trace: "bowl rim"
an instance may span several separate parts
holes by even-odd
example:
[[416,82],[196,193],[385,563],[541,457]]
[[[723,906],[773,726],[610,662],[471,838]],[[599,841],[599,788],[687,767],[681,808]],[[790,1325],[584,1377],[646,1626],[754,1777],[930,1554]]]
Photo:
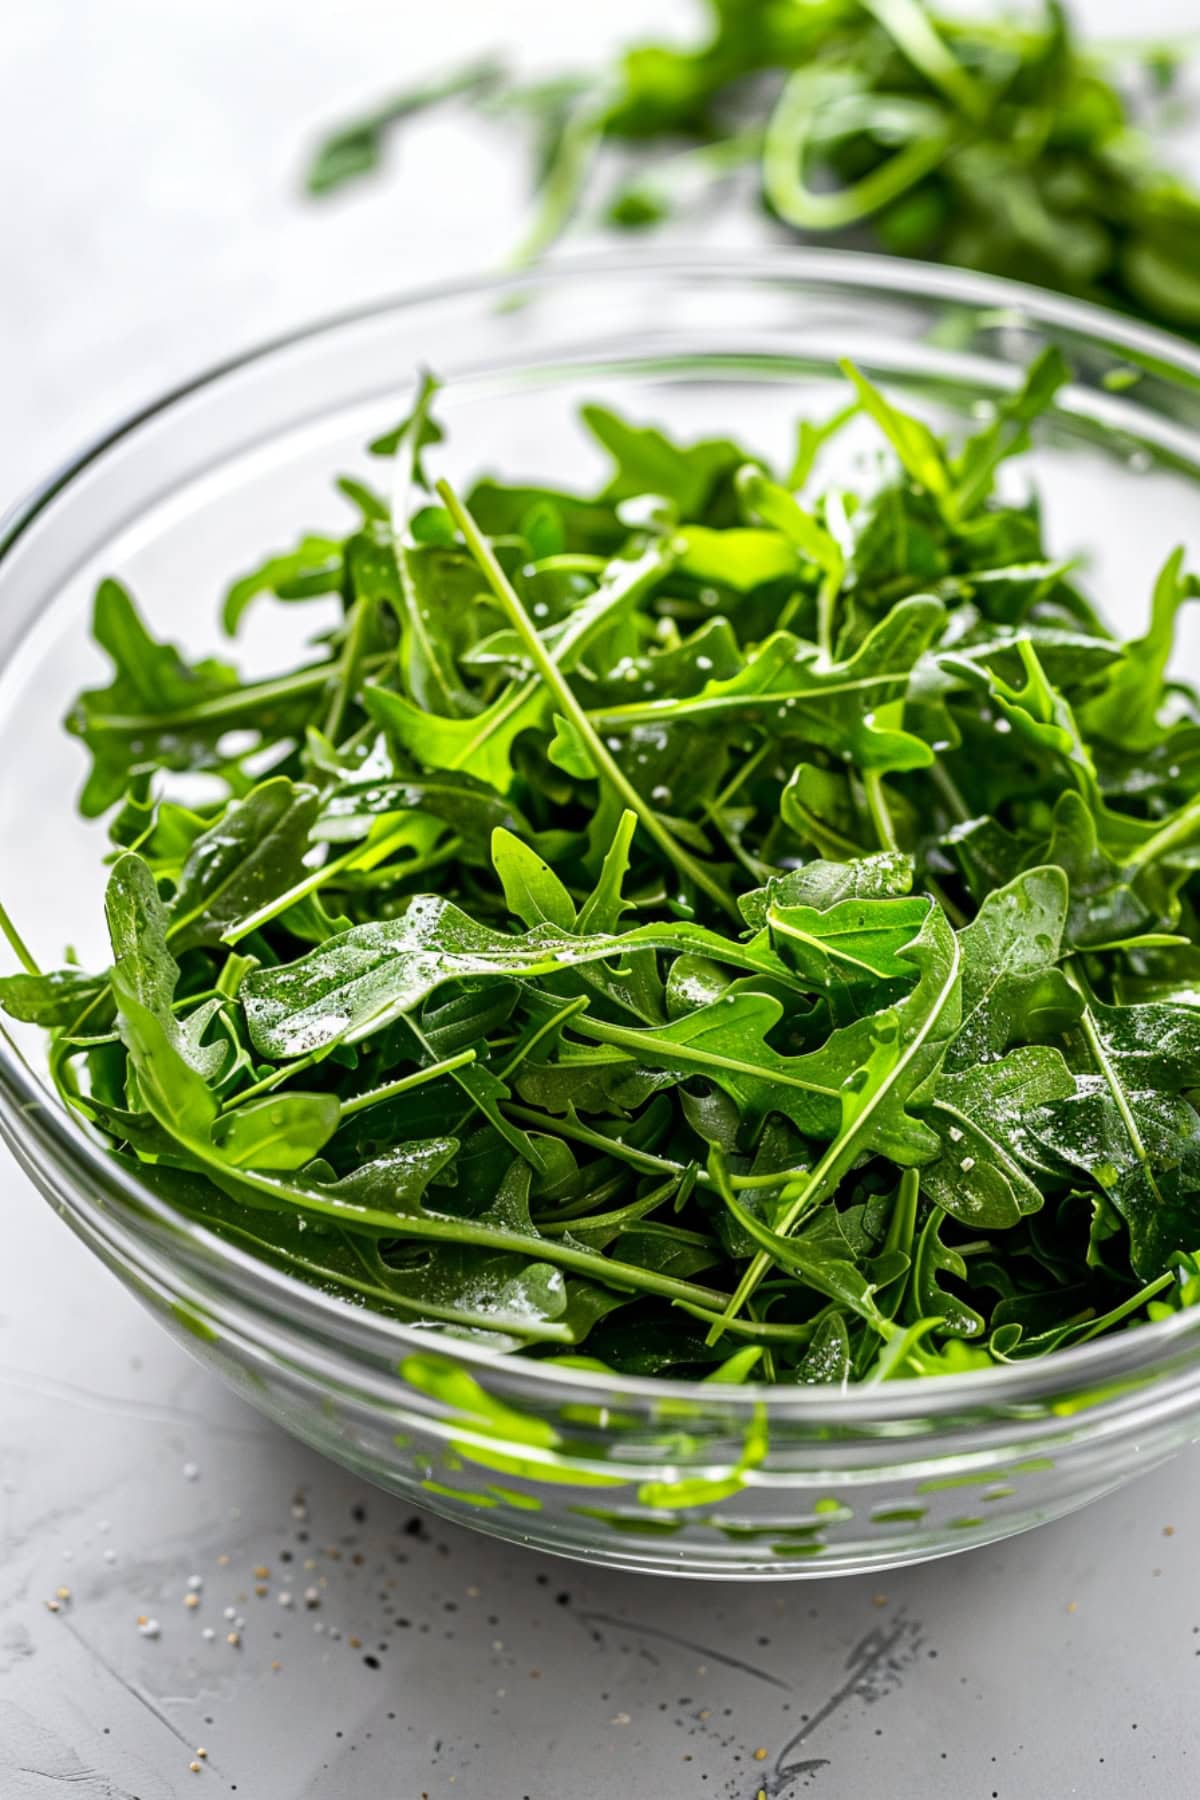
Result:
[[[918,1414],[932,1419],[970,1409],[995,1410],[1059,1396],[1153,1367],[1198,1328],[1200,1317],[1186,1312],[1036,1359],[973,1371],[833,1389],[754,1383],[735,1384],[606,1373],[525,1359],[358,1308],[267,1264],[177,1210],[120,1166],[68,1109],[54,1102],[0,1021],[0,1098],[5,1136],[35,1180],[39,1164],[28,1148],[31,1138],[54,1167],[73,1179],[69,1205],[107,1233],[114,1220],[94,1191],[120,1200],[125,1230],[146,1213],[200,1251],[218,1275],[232,1269],[281,1302],[289,1325],[305,1318],[353,1327],[343,1344],[366,1335],[399,1355],[432,1353],[537,1390],[540,1398],[652,1401],[684,1401],[739,1410],[767,1406],[772,1416],[809,1423],[874,1424]],[[684,246],[615,255],[602,250],[556,256],[529,267],[428,284],[335,311],[255,342],[197,372],[116,421],[0,514],[0,589],[6,560],[52,504],[112,449],[187,399],[260,362],[364,324],[457,302],[495,303],[567,286],[574,281],[612,283],[692,280],[732,285],[761,282],[962,304],[1073,331],[1200,389],[1200,345],[1090,302],[1065,297],[1016,280],[867,252],[778,245],[736,254]]]

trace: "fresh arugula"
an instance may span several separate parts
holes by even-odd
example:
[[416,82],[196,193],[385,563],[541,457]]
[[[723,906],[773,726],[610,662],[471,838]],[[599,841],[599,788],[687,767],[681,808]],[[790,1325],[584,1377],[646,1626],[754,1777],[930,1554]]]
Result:
[[[696,46],[637,42],[597,72],[525,86],[498,67],[472,68],[387,102],[322,142],[308,167],[309,191],[325,194],[376,168],[385,134],[428,104],[466,93],[495,117],[528,121],[535,134],[536,211],[519,254],[535,255],[593,204],[597,155],[606,148],[619,177],[600,181],[600,213],[614,226],[637,231],[711,204],[712,189],[753,173],[766,208],[784,225],[819,239],[868,228],[882,249],[1005,275],[1111,304],[1177,328],[1200,331],[1200,195],[1155,156],[1151,137],[1178,116],[1183,47],[1156,41],[1089,46],[1080,41],[1063,0],[1042,0],[1031,18],[944,14],[924,0],[707,0],[708,31]],[[902,451],[923,464],[932,494],[970,506],[986,486],[995,458],[1018,443],[1027,419],[1019,408],[977,439],[964,466],[951,474],[928,433],[905,431]],[[642,461],[639,491],[678,494]],[[618,423],[608,437],[636,451],[637,433]],[[711,463],[695,460],[684,482],[702,484]],[[1032,393],[1024,411],[1034,417],[1041,397]]]
[[[359,516],[343,538],[306,533],[231,584],[223,619],[235,633],[246,605],[335,597],[341,616],[301,667],[249,683],[225,659],[194,662],[154,637],[122,586],[100,584],[94,626],[114,679],[80,696],[67,721],[91,757],[80,809],[110,815],[109,966],[45,971],[1,908],[20,971],[0,980],[0,1003],[13,1019],[47,1029],[60,1094],[123,1164],[226,1239],[357,1305],[538,1358],[584,1344],[591,1365],[642,1373],[790,1383],[896,1379],[1046,1354],[1194,1303],[1200,1234],[1200,699],[1172,674],[1174,624],[1198,586],[1179,550],[1166,557],[1142,635],[1120,643],[1043,541],[1036,507],[999,498],[997,468],[1025,451],[1068,371],[1051,354],[985,428],[952,445],[850,368],[848,407],[877,428],[884,455],[862,489],[813,492],[811,448],[848,419],[803,422],[797,468],[778,473],[725,437],[689,445],[594,406],[584,416],[615,470],[595,495],[482,479],[463,496],[436,478],[436,383],[425,379],[412,415],[370,448],[399,462],[397,516],[355,478],[339,483]],[[216,797],[195,806],[177,784],[199,771]]]

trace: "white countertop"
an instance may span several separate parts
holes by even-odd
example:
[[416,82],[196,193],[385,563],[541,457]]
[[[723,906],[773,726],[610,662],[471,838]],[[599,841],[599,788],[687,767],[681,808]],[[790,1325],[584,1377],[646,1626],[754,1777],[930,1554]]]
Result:
[[[550,1560],[414,1517],[277,1432],[190,1360],[66,1231],[5,1156],[0,1170],[0,1800],[164,1800],[215,1792],[271,1800],[610,1800],[618,1794],[753,1800],[761,1773],[808,1719],[811,1771],[792,1791],[898,1800],[1124,1800],[1200,1792],[1200,1522],[1195,1451],[1074,1519],[1000,1546],[889,1577],[747,1588],[653,1581]],[[321,312],[495,262],[510,245],[525,185],[521,155],[459,113],[417,127],[388,178],[315,210],[297,198],[302,149],[317,124],[474,48],[527,44],[530,68],[578,62],[652,18],[689,20],[685,1],[606,0],[602,19],[542,0],[452,0],[436,9],[353,0],[333,8],[210,0],[42,0],[5,17],[0,159],[6,255],[0,289],[0,502],[12,498],[115,418],[219,356]],[[1167,28],[1193,16],[1194,0],[1159,0],[1137,24]],[[1093,0],[1087,16],[1128,30],[1127,9]],[[745,219],[719,227],[726,241],[761,230]]]

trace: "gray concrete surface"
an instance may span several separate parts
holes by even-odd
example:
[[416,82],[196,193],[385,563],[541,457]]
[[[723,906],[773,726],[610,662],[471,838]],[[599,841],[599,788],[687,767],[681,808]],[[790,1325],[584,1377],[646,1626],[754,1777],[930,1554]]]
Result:
[[[0,1800],[155,1800],[234,1791],[247,1800],[703,1800],[753,1800],[762,1786],[826,1800],[1174,1799],[1200,1792],[1200,1516],[1196,1452],[1073,1520],[1012,1543],[886,1579],[747,1588],[658,1583],[553,1561],[418,1520],[281,1436],[189,1361],[66,1232],[4,1157],[0,1173]],[[544,67],[623,35],[648,14],[686,19],[689,9],[628,0],[572,9],[535,0],[339,4],[47,0],[7,12],[1,49],[0,499],[8,500],[113,417],[224,352],[320,311],[495,260],[509,243],[522,191],[521,159],[457,117],[423,126],[389,182],[313,215],[294,196],[299,147],[320,118],[481,42],[521,41]],[[1138,29],[1191,22],[1194,0],[1139,9]],[[1127,10],[1092,0],[1097,28],[1129,29]]]

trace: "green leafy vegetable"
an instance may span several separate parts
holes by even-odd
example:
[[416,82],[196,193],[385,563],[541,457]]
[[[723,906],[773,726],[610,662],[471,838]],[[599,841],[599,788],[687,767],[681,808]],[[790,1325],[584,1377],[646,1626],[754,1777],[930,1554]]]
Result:
[[[707,0],[708,30],[696,46],[636,43],[599,71],[526,86],[500,71],[473,70],[386,104],[327,139],[309,167],[309,188],[323,193],[375,168],[384,134],[424,105],[464,91],[501,119],[526,119],[536,135],[536,212],[520,254],[537,254],[589,206],[598,151],[609,149],[614,176],[600,182],[602,215],[616,227],[638,231],[711,205],[713,190],[755,165],[765,206],[787,226],[823,237],[868,227],[882,249],[1001,274],[1108,303],[1178,328],[1200,331],[1200,195],[1155,158],[1150,130],[1177,116],[1182,47],[1154,41],[1090,47],[1080,42],[1061,0],[1042,0],[1031,16],[945,15],[925,0]],[[1014,447],[1062,373],[1048,361],[1032,372],[1027,389],[954,468],[925,428],[864,391],[864,398],[912,474],[946,507],[972,507],[987,491],[996,458]],[[621,465],[622,492],[663,494],[690,507],[714,467],[711,453],[684,475],[653,435],[597,412],[592,422]],[[818,442],[808,422],[796,485]]]
[[[802,421],[797,469],[779,473],[725,436],[690,445],[596,406],[585,417],[615,468],[598,494],[482,480],[462,496],[436,477],[436,383],[425,377],[412,413],[370,448],[399,462],[395,516],[354,476],[340,482],[357,515],[342,539],[306,534],[229,590],[226,623],[267,594],[288,605],[321,594],[336,615],[303,666],[257,682],[154,640],[123,587],[101,583],[94,625],[115,677],[79,698],[67,722],[91,756],[80,807],[110,814],[109,966],[45,972],[1,908],[18,971],[0,979],[0,1004],[14,1021],[46,1029],[61,1097],[125,1164],[211,1230],[325,1293],[536,1358],[585,1344],[590,1366],[734,1382],[888,1381],[1046,1354],[1194,1303],[1200,1235],[1200,701],[1170,666],[1176,616],[1197,587],[1179,552],[1164,563],[1146,632],[1127,645],[1114,638],[1042,538],[1036,505],[1009,506],[996,471],[1028,448],[1067,370],[1049,357],[986,425],[953,444],[854,369],[850,405],[878,430],[882,459],[860,490],[815,491],[812,449],[846,421]],[[905,41],[949,106],[983,105],[988,76],[904,15]]]

